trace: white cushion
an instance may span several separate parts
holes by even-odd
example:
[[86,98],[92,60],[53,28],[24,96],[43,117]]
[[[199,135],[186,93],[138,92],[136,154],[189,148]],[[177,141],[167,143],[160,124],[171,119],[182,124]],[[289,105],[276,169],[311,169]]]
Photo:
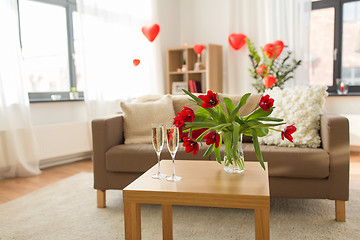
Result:
[[173,106],[172,99],[170,95],[166,95],[156,101],[140,103],[130,103],[122,102],[120,103],[122,110],[124,114],[124,130],[125,144],[130,144],[151,143],[151,124],[160,124],[169,125],[173,124],[173,120],[175,116]]
[[287,88],[283,90],[276,88],[265,91],[264,95],[269,94],[271,98],[274,98],[274,104],[275,108],[273,112],[270,116],[284,119],[287,124],[275,128],[282,130],[287,126],[294,123],[297,129],[295,133],[292,134],[293,138],[293,143],[286,139],[282,140],[281,137],[281,133],[276,131],[270,130],[267,136],[259,138],[259,143],[263,144],[293,147],[300,147],[319,148],[321,141],[319,133],[320,127],[320,118],[327,94],[325,86],[313,86],[311,87],[303,87]]

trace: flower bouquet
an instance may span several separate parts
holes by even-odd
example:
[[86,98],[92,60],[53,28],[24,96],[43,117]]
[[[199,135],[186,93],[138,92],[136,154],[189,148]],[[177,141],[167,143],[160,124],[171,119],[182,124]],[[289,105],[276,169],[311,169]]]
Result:
[[[184,89],[182,90],[192,98],[188,99],[193,102],[202,107],[194,112],[191,108],[184,107],[182,111],[177,113],[177,115],[174,119],[174,124],[179,127],[180,131],[188,135],[183,137],[185,151],[188,153],[192,152],[196,156],[202,140],[206,140],[208,147],[203,156],[207,157],[214,151],[217,160],[221,165],[221,159],[220,148],[223,143],[225,145],[224,166],[224,171],[240,173],[244,171],[244,157],[242,152],[241,143],[242,135],[252,136],[256,155],[262,167],[265,169],[265,167],[258,140],[258,137],[266,136],[270,130],[281,132],[282,139],[286,138],[292,142],[292,135],[296,130],[294,124],[287,127],[282,131],[272,128],[286,123],[281,118],[270,117],[273,110],[274,99],[270,98],[269,95],[262,96],[256,109],[246,116],[240,117],[239,112],[240,108],[244,106],[251,93],[244,94],[239,103],[235,106],[231,99],[226,97],[223,98],[223,104],[219,102],[219,95],[209,90],[206,95],[199,95],[198,97]],[[196,131],[196,137],[193,136]]]
[[273,43],[268,43],[261,49],[262,57],[260,57],[254,45],[249,38],[245,38],[249,51],[249,57],[253,66],[249,70],[256,83],[252,84],[254,86],[258,93],[263,93],[267,89],[271,89],[274,87],[278,87],[283,89],[283,84],[290,79],[293,78],[292,72],[301,64],[301,60],[292,59],[292,63],[287,63],[292,53],[291,51],[287,51],[281,58],[279,58],[284,48],[287,48],[282,41],[278,40]]

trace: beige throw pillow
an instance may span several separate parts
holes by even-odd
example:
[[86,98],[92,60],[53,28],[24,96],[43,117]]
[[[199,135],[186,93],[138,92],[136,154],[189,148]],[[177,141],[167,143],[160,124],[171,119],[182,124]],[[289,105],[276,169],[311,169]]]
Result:
[[173,106],[172,99],[170,95],[166,95],[156,101],[141,103],[130,103],[122,102],[120,103],[122,110],[124,114],[124,128],[125,144],[132,144],[151,143],[151,123],[169,125],[173,124],[173,120],[175,116]]

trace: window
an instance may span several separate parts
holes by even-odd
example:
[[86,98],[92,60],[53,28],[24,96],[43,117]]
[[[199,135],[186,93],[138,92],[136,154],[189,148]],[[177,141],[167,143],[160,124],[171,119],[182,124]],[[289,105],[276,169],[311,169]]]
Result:
[[75,63],[75,50],[74,43],[78,37],[73,24],[77,19],[75,0],[19,0],[19,22],[20,36],[23,60],[24,75],[26,80],[29,96],[31,102],[42,101],[65,100],[69,100],[71,91],[79,91],[80,95],[80,100],[83,96],[82,91],[81,75],[77,74]]
[[349,83],[349,94],[360,94],[360,0],[321,0],[312,2],[311,22],[310,33],[310,85],[329,85],[328,91],[332,95],[336,95],[336,79],[341,78],[345,80]]

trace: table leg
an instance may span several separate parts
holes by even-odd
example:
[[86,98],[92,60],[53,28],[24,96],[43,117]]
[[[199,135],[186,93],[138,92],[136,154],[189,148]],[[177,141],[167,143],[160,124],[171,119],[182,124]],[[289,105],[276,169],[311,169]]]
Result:
[[140,240],[141,238],[141,216],[140,205],[139,203],[127,202],[124,201],[124,215],[125,235],[125,239],[128,240]]
[[163,239],[166,240],[172,240],[173,238],[173,232],[172,213],[172,205],[162,205],[162,221],[163,235]]
[[269,240],[270,238],[270,234],[269,219],[270,209],[268,208],[263,208],[259,209],[255,209],[255,239],[258,240]]

